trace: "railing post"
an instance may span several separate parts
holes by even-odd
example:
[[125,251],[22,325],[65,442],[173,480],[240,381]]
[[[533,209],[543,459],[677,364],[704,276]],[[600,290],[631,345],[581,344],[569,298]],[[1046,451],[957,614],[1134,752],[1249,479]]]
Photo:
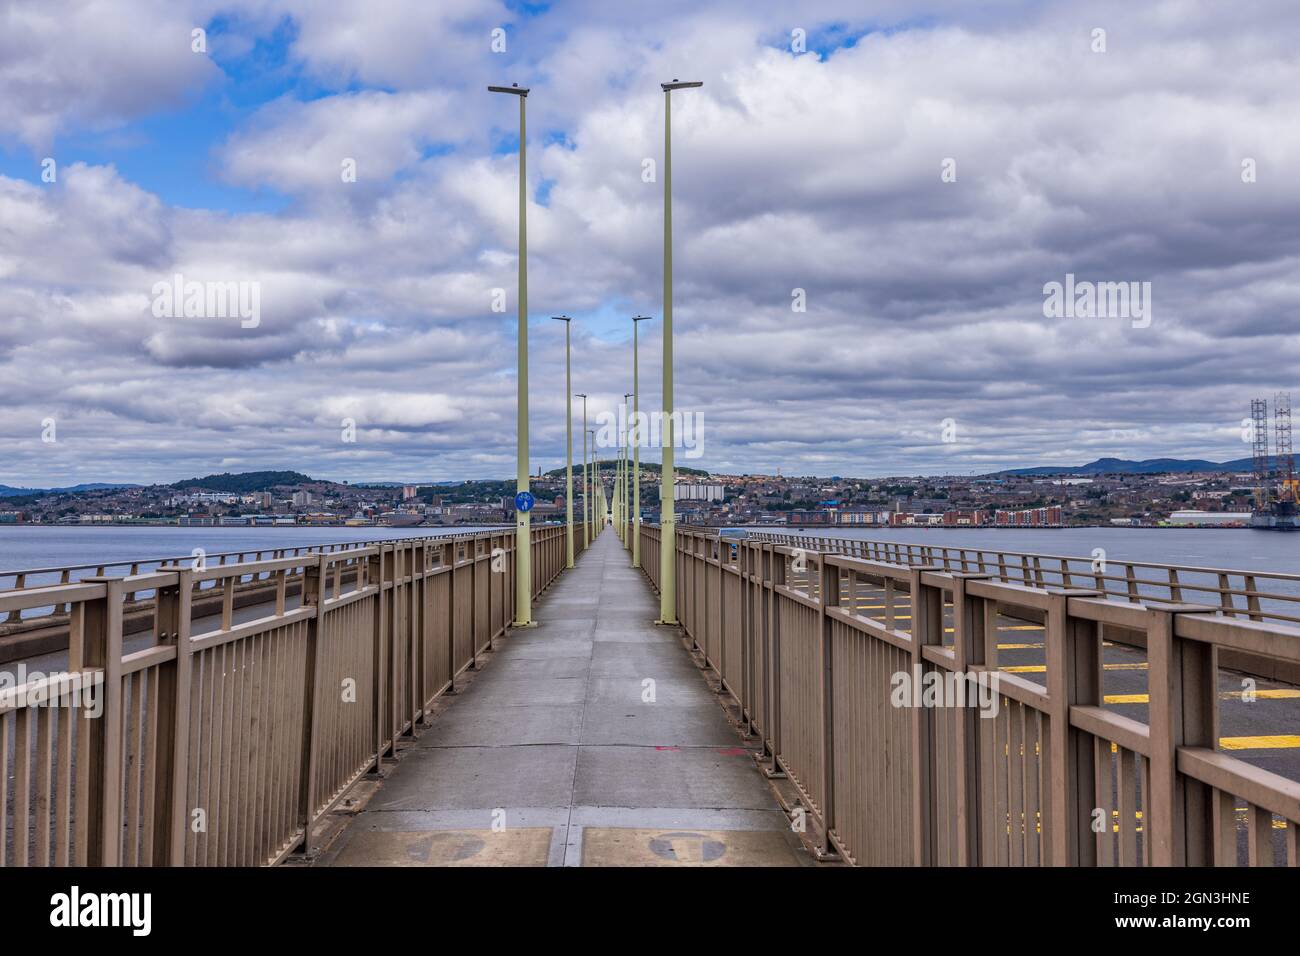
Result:
[[300,756],[299,798],[297,810],[297,825],[304,831],[297,851],[309,859],[312,855],[311,834],[315,805],[314,785],[318,742],[318,731],[314,707],[316,696],[316,672],[317,654],[323,620],[323,598],[328,566],[326,554],[321,554],[314,563],[304,568],[302,604],[314,608],[315,614],[307,620],[304,657],[304,678],[302,690],[302,736]]
[[690,610],[677,615],[690,639],[691,645],[703,650],[704,630],[701,625],[703,618],[700,612],[701,602],[707,607],[707,580],[702,587],[699,583],[707,573],[707,563],[702,561],[700,539],[687,535],[684,539],[680,572],[676,575],[676,580],[683,580],[690,576],[689,591],[679,589],[675,592],[681,595],[682,606]]
[[[478,621],[476,591],[478,541],[471,541],[467,548],[467,557],[469,561],[469,610],[470,660],[469,669],[474,670],[479,670],[477,641]],[[549,556],[545,553],[551,550],[546,546],[541,562],[535,562],[534,566],[542,566],[544,574],[549,574]],[[539,597],[540,591],[533,598]]]
[[387,719],[389,723],[389,755],[396,757],[397,740],[401,732],[401,700],[398,672],[400,658],[399,641],[402,616],[403,578],[403,552],[400,543],[389,545],[388,578],[390,584],[386,613],[386,647]]
[[[488,572],[485,586],[486,590],[485,629],[487,637],[485,649],[490,651],[494,649],[495,635],[493,626],[492,603],[492,571],[491,556],[492,542],[490,538],[484,542],[484,556],[487,562]],[[567,542],[564,563],[567,567]]]
[[192,649],[190,640],[192,595],[192,569],[170,569],[176,576],[176,583],[157,592],[157,644],[175,646],[176,658],[158,668],[157,762],[154,780],[153,845],[152,866],[184,866],[187,809],[186,804],[188,769],[191,668]]
[[679,537],[674,521],[673,530],[670,539],[669,546],[672,550],[673,560],[673,589],[674,593],[673,612],[677,620],[681,620],[684,604],[684,600],[681,594],[677,592],[675,585],[676,580],[680,577],[685,564],[684,552],[679,548]]
[[[956,726],[956,747],[959,763],[956,779],[955,798],[958,834],[956,852],[958,866],[978,865],[981,860],[981,823],[991,807],[984,807],[981,797],[983,788],[980,722],[981,716],[977,708],[968,706],[963,708]],[[969,680],[971,672],[985,668],[988,644],[986,628],[987,616],[986,600],[966,594],[969,581],[989,579],[990,575],[968,572],[952,573],[952,610],[954,633],[954,667],[963,680]],[[996,656],[996,619],[994,619],[992,647]]]
[[716,657],[714,663],[719,675],[719,692],[725,695],[724,686],[725,682],[727,650],[726,645],[726,575],[727,558],[730,549],[719,536],[717,543],[718,573],[717,578],[717,614],[718,628],[716,636]]
[[367,584],[376,586],[372,624],[372,700],[374,727],[374,763],[370,772],[383,776],[382,759],[384,748],[384,715],[386,704],[385,688],[386,628],[384,581],[386,575],[384,546],[379,544],[377,553],[368,557]]
[[506,565],[504,572],[504,586],[508,589],[505,597],[506,623],[507,628],[514,620],[514,600],[517,586],[514,582],[515,569],[514,564],[514,551],[517,545],[512,535],[504,544]]
[[751,694],[759,694],[762,687],[763,709],[761,716],[760,736],[766,749],[766,739],[770,732],[770,703],[766,688],[770,622],[770,604],[768,588],[770,581],[770,545],[759,541],[752,549],[755,565],[758,609],[756,615],[751,608],[751,627],[754,631]]
[[73,671],[98,670],[102,676],[100,688],[103,705],[96,719],[88,708],[82,711],[83,724],[78,728],[79,737],[85,741],[84,747],[79,745],[77,772],[77,854],[79,864],[91,866],[119,866],[122,834],[122,694],[121,681],[123,592],[121,579],[97,576],[82,580],[104,585],[106,592],[103,598],[83,603],[80,607],[80,626],[74,620],[69,648],[69,669]]
[[1144,821],[1153,866],[1206,866],[1215,864],[1215,824],[1210,787],[1179,774],[1176,765],[1178,747],[1191,746],[1216,749],[1218,740],[1217,645],[1181,639],[1175,635],[1176,616],[1185,613],[1206,613],[1204,606],[1148,606],[1147,644],[1149,707],[1150,785]]
[[1045,631],[1049,729],[1044,741],[1046,752],[1040,758],[1050,769],[1049,804],[1044,815],[1049,821],[1049,864],[1055,866],[1095,866],[1097,862],[1097,842],[1091,828],[1091,810],[1095,801],[1097,770],[1092,736],[1070,727],[1069,710],[1076,705],[1102,706],[1103,682],[1101,633],[1099,623],[1070,615],[1068,605],[1072,598],[1099,597],[1099,591],[1049,589]]
[[[456,666],[455,649],[456,627],[456,572],[459,545],[454,542],[443,545],[442,562],[446,567],[448,603],[446,612],[447,618],[447,639],[446,656],[449,679],[447,694],[452,695],[456,693],[455,686]],[[505,621],[511,620],[507,614]]]
[[401,620],[403,627],[402,633],[405,641],[405,653],[398,664],[399,673],[406,678],[402,683],[405,688],[405,700],[401,703],[400,724],[405,725],[409,719],[410,726],[403,732],[404,737],[415,737],[417,715],[422,703],[416,700],[417,693],[415,683],[415,662],[417,658],[416,637],[417,616],[415,607],[418,591],[415,562],[418,545],[409,541],[400,545],[403,556],[403,585],[402,598],[404,610]]
[[413,663],[414,672],[412,679],[416,711],[421,727],[426,724],[426,705],[430,695],[425,679],[426,667],[427,598],[429,579],[428,571],[430,542],[422,541],[415,545],[416,561],[414,571],[418,576],[418,585],[414,589],[414,613],[412,621]]
[[836,824],[834,790],[835,769],[834,760],[833,639],[833,620],[828,613],[830,608],[837,608],[841,605],[838,567],[829,563],[827,551],[819,554],[819,628],[820,688],[819,701],[821,732],[819,736],[822,782],[823,833],[820,847],[816,848],[816,857],[821,860],[839,859],[829,835]]
[[753,682],[752,675],[755,658],[754,648],[755,642],[753,620],[753,573],[756,553],[747,542],[743,541],[738,545],[738,568],[740,572],[740,632],[741,676],[741,714],[744,721],[746,737],[753,737]]
[[499,572],[501,579],[502,631],[503,637],[506,632],[513,617],[513,608],[511,603],[513,591],[510,577],[513,565],[510,555],[511,537],[506,536],[500,539],[499,546],[502,551],[502,570]]
[[779,756],[781,752],[781,726],[782,722],[780,678],[781,641],[780,596],[778,589],[787,583],[787,565],[786,556],[777,550],[777,545],[769,545],[770,559],[771,585],[768,606],[768,652],[764,678],[767,682],[768,718],[767,736],[771,739],[771,767],[765,771],[769,778],[778,779],[786,777],[779,764]]
[[[927,866],[935,863],[936,829],[934,798],[934,714],[930,707],[914,706],[912,710],[912,788],[913,866]],[[938,572],[940,568],[917,564],[909,569],[912,613],[909,670],[913,681],[919,682],[932,667],[923,654],[923,647],[943,644],[943,610],[942,589],[923,582],[927,574]]]

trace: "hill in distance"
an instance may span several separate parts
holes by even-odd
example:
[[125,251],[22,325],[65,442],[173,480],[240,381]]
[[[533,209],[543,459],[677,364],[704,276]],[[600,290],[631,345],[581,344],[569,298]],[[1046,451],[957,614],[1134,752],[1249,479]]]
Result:
[[1247,472],[1253,469],[1252,459],[1244,458],[1223,462],[1194,459],[1158,458],[1138,461],[1109,457],[1078,466],[1055,465],[1004,470],[993,474],[1015,476],[1034,476],[1057,475],[1085,476],[1104,474],[1138,474],[1183,473],[1213,471]]
[[295,471],[255,471],[236,474],[232,473],[217,474],[175,482],[170,487],[180,490],[192,489],[233,494],[243,494],[273,490],[278,487],[320,483],[315,479]]
[[52,488],[21,488],[4,485],[0,485],[0,497],[38,495],[119,489],[137,487],[139,485],[128,483],[124,484],[102,483],[84,483],[72,486]]

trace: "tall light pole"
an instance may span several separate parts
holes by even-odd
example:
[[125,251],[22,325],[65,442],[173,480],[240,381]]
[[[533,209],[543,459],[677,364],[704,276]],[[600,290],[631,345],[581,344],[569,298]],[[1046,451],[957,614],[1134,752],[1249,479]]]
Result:
[[671,142],[671,94],[673,90],[702,87],[702,82],[683,82],[676,79],[661,85],[665,98],[664,224],[663,278],[663,425],[660,490],[661,510],[660,575],[660,616],[657,623],[672,625],[677,623],[675,608],[675,518],[673,454],[673,357],[672,300]]
[[593,450],[599,494],[602,530],[606,525],[607,519],[612,518],[610,502],[606,496],[602,470],[602,463],[598,449]]
[[584,534],[584,549],[589,547],[591,535],[590,512],[590,488],[588,478],[587,439],[587,429],[586,410],[587,394],[575,393],[575,397],[583,399],[583,512]]
[[572,415],[570,349],[570,334],[571,318],[564,315],[551,317],[553,320],[562,321],[565,325],[566,369],[565,391],[566,401],[566,568],[574,568],[573,495],[572,464]]
[[620,425],[616,421],[615,430],[616,443],[614,451],[611,513],[618,537],[622,539],[620,507],[620,496],[619,492],[621,472],[622,433]]
[[[630,550],[632,546],[631,503],[629,499],[631,491],[631,479],[629,463],[630,457],[631,429],[630,421],[622,451],[622,461],[623,483],[620,489],[621,499],[623,503],[623,518],[625,530],[624,539],[625,550]],[[624,409],[628,407],[628,399],[633,397],[635,393],[624,393]]]
[[639,323],[650,319],[650,316],[633,316],[632,319],[634,330],[634,392],[633,429],[635,437],[633,443],[634,463],[633,470],[632,519],[633,525],[632,568],[640,568],[640,543],[639,526],[641,522],[640,471],[640,446],[643,439],[641,432],[639,416],[639,341],[638,333]]
[[[512,94],[519,98],[519,181],[517,334],[517,494],[527,493],[529,489],[528,414],[527,299],[526,222],[526,129],[525,106],[529,90],[513,84],[509,87],[488,86],[490,92]],[[531,606],[531,552],[530,513],[516,506],[515,613],[513,627],[532,627]]]
[[614,514],[620,540],[624,540],[624,497],[622,493],[623,471],[622,467],[624,443],[624,431],[620,426],[617,430],[617,442],[615,450],[615,477],[613,487],[615,501],[614,506]]
[[[591,493],[592,497],[591,510],[593,525],[599,524],[603,529],[603,516],[599,513],[596,495],[596,486],[598,478],[595,437],[595,429],[588,430],[591,464]],[[597,532],[594,526],[592,535],[594,539]]]
[[[622,490],[623,486],[623,460],[624,438],[623,428],[619,427],[617,433],[617,443],[615,451],[615,478],[613,487],[614,497],[614,514],[619,537],[621,541],[625,541],[623,512],[625,500]],[[623,406],[626,407],[626,398]]]

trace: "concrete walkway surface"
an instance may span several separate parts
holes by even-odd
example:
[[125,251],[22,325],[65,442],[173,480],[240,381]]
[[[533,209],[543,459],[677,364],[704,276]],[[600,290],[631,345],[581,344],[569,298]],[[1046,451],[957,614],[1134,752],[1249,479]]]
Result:
[[810,862],[772,791],[682,642],[680,628],[656,627],[657,597],[610,527],[534,605],[538,627],[510,632],[476,675],[407,747],[366,801],[317,860],[317,865],[725,865],[801,865]]

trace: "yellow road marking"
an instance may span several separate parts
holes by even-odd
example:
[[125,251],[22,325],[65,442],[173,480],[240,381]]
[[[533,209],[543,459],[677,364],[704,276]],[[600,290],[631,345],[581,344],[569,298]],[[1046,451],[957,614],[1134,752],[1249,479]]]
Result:
[[[1016,666],[1001,666],[999,670],[1011,673],[1043,673],[1047,670],[1045,665],[1018,665]],[[1115,664],[1103,664],[1104,670],[1146,670],[1148,666],[1146,663],[1119,663]]]
[[1218,741],[1221,748],[1227,750],[1280,749],[1300,748],[1300,735],[1273,735],[1269,736],[1223,737]]
[[[1300,699],[1300,690],[1292,689],[1255,690],[1255,697],[1259,699]],[[1145,694],[1105,695],[1105,702],[1109,704],[1149,704],[1149,695]],[[1221,693],[1218,697],[1222,700],[1241,700],[1246,691]]]
[[[1300,689],[1267,689],[1254,691],[1254,697],[1262,699],[1300,699]],[[1221,699],[1242,699],[1246,693],[1245,690],[1221,694]]]

